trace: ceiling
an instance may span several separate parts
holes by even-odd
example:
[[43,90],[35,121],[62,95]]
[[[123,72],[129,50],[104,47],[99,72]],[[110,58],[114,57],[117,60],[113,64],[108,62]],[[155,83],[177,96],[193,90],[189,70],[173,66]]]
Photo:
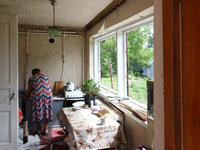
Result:
[[[114,0],[56,0],[57,4],[55,7],[55,25],[58,26],[68,27],[83,28],[93,19],[109,5]],[[18,24],[29,25],[53,26],[53,7],[50,2],[49,0],[0,0],[0,13],[13,13],[18,14]]]

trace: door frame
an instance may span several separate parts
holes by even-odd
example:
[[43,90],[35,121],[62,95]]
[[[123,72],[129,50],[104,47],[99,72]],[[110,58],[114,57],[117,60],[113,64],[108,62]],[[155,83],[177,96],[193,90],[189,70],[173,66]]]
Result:
[[[10,135],[9,139],[10,140],[5,143],[4,142],[0,143],[0,149],[7,149],[11,150],[12,149],[16,149],[18,146],[18,125],[19,127],[18,118],[18,18],[17,14],[8,14],[0,13],[1,22],[5,27],[8,32],[5,37],[7,38],[8,46],[7,45],[6,49],[8,52],[8,72],[10,72],[4,75],[8,77],[4,77],[4,78],[0,84],[0,88],[3,90],[4,89],[8,89],[9,91],[8,95],[2,97],[5,98],[5,102],[1,105],[0,106],[0,110],[2,114],[6,113],[9,114],[7,124],[6,123],[1,125],[0,127],[7,125],[5,127],[9,129],[4,132]],[[14,96],[12,98],[12,96],[14,92]],[[6,117],[5,120],[7,119]]]
[[181,55],[180,38],[180,1],[176,0],[169,0],[171,1],[162,0],[163,16],[163,54],[164,88],[164,127],[165,145],[165,149],[168,149],[181,150],[181,106],[182,108],[181,101],[181,66],[180,59]]

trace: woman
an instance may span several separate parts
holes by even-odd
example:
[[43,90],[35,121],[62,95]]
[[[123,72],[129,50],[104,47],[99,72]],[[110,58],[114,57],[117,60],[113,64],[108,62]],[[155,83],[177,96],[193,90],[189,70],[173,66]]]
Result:
[[32,76],[33,77],[29,78],[28,87],[27,99],[28,98],[31,96],[31,92],[33,97],[32,112],[32,122],[36,122],[38,127],[36,134],[40,135],[41,133],[41,123],[43,120],[44,124],[44,129],[43,134],[45,134],[45,136],[48,132],[47,126],[49,121],[52,121],[53,119],[52,102],[53,104],[52,96],[52,92],[51,88],[52,88],[50,84],[47,76],[41,73],[40,69],[37,68],[32,70]]

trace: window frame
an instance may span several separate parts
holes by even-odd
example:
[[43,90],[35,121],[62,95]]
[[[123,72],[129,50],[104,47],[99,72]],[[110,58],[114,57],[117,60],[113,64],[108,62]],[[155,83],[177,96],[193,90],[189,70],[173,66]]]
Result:
[[[94,79],[97,83],[98,81],[100,82],[100,86],[108,90],[110,89],[108,88],[107,88],[101,84],[101,61],[100,46],[100,42],[105,40],[109,38],[115,37],[116,35],[116,33],[114,32],[112,32],[108,34],[99,38],[95,39],[94,40]],[[111,90],[112,92],[114,91],[112,90]]]
[[[145,17],[139,19],[135,21],[129,23],[121,27],[120,27],[106,35],[101,36],[96,38],[94,38],[94,77],[95,81],[100,81],[101,83],[101,69],[100,46],[100,42],[109,38],[116,36],[116,42],[117,62],[117,86],[118,84],[117,92],[104,86],[101,84],[99,85],[103,88],[121,97],[127,97],[127,74],[126,59],[127,61],[126,52],[126,34],[129,32],[137,29],[154,23],[153,14],[152,14]],[[147,107],[143,106],[146,104],[140,104],[137,100],[132,100],[132,102],[141,107],[147,109]]]

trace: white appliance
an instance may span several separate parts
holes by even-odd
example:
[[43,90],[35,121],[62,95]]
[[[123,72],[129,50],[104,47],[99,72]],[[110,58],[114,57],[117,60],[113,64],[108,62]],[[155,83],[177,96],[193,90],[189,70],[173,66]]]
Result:
[[66,85],[66,91],[73,91],[74,89],[74,84],[71,82],[67,82]]
[[65,98],[82,98],[83,96],[83,95],[82,91],[78,90],[74,91],[73,89],[73,91],[69,91],[65,90]]
[[64,105],[63,103],[64,107],[70,107],[74,106],[72,104],[75,102],[80,101],[84,101],[84,99],[82,91],[78,90],[74,91],[75,90],[71,91],[66,91],[65,89],[65,96]]
[[70,82],[67,82],[65,87],[64,85],[64,90],[65,88],[64,92],[65,98],[64,103],[64,107],[70,107],[74,106],[72,104],[75,102],[79,101],[83,101],[84,99],[82,91],[81,92],[80,88],[74,88],[74,84]]

